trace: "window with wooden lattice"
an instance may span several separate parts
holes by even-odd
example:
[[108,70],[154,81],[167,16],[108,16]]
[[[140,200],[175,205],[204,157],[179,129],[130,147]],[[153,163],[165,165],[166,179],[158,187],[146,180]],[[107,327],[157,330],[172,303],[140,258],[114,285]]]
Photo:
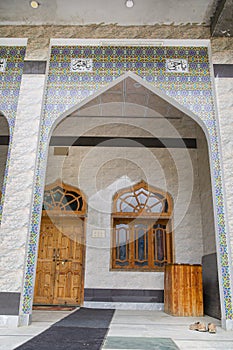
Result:
[[77,213],[75,214],[81,215],[86,213],[86,201],[83,194],[80,190],[72,186],[65,184],[58,179],[56,182],[50,185],[46,186],[44,193],[43,207],[43,211],[56,212],[66,212],[66,214]]
[[132,187],[122,190],[115,195],[113,203],[113,226],[112,249],[112,269],[128,270],[131,269],[135,270],[162,271],[166,263],[171,263],[173,259],[172,230],[172,200],[170,195],[148,185],[143,181]]

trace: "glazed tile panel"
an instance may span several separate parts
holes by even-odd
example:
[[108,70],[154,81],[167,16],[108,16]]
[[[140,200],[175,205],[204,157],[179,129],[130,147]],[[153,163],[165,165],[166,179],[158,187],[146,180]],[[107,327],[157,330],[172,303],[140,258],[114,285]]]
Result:
[[[168,95],[174,98],[194,112],[198,113],[203,119],[208,118],[210,114],[213,114],[213,108],[209,65],[207,48],[203,47],[195,48],[177,48],[165,47],[161,48],[141,47],[109,47],[86,46],[82,47],[52,47],[46,101],[45,114],[50,116],[51,123],[55,120],[58,114],[62,113],[73,106],[107,85],[126,72],[131,71],[140,76],[146,82],[151,84],[159,88]],[[93,63],[93,71],[79,73],[70,70],[71,61],[73,58],[90,58]],[[190,70],[186,73],[178,73],[168,72],[166,68],[166,60],[171,58],[176,59],[186,59]]]
[[26,47],[20,46],[0,46],[0,60],[5,62],[3,70],[3,67],[0,71],[0,109],[1,113],[5,116],[8,122],[9,127],[10,141],[8,151],[8,155],[5,170],[5,174],[4,181],[2,189],[2,197],[0,207],[0,220],[1,222],[2,208],[5,195],[5,189],[8,171],[9,162],[10,156],[11,145],[11,141],[14,129],[18,100],[20,88],[21,80],[23,72],[23,64],[25,55]]
[[[208,51],[207,47],[182,47],[172,46],[168,47],[102,46],[52,46],[44,107],[40,143],[39,163],[37,169],[33,208],[33,214],[24,289],[23,313],[30,313],[33,294],[33,276],[35,272],[35,255],[39,233],[39,226],[42,203],[43,184],[46,168],[46,157],[50,130],[56,119],[68,110],[106,86],[125,73],[130,71],[141,77],[145,82],[159,89],[168,96],[172,98],[191,111],[204,122],[207,128],[209,135],[212,172],[214,176],[215,200],[217,215],[218,237],[218,244],[220,251],[220,257],[222,285],[224,297],[226,319],[233,319],[230,281],[230,273],[225,225],[225,220],[219,148],[217,127],[215,117]],[[168,70],[168,60],[181,63],[179,71]],[[79,65],[79,71],[71,71],[71,63],[75,58]],[[83,65],[86,65],[86,71],[81,71]]]

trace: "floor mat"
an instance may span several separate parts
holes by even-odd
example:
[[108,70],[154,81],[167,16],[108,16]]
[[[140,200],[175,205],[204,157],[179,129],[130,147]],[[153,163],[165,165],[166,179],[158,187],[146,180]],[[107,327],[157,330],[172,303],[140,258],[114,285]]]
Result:
[[113,349],[118,350],[116,349],[144,350],[177,350],[179,349],[173,341],[169,338],[154,338],[132,337],[107,337],[107,338],[104,344],[103,349]]
[[94,350],[100,350],[109,327],[109,326],[115,310],[89,309],[81,308],[53,325],[47,330],[15,349],[22,350],[83,350],[87,349]]
[[82,309],[78,310],[65,318],[59,321],[55,324],[52,326],[67,327],[79,327],[100,328],[108,328],[113,316],[114,312],[114,310],[102,309],[98,309],[80,308]]

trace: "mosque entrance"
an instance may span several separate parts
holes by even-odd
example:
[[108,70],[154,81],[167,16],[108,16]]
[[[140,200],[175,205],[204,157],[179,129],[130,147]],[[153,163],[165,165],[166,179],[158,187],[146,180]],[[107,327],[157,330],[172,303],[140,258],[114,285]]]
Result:
[[[208,148],[204,132],[196,122],[186,114],[138,82],[136,78],[126,77],[81,107],[73,110],[56,125],[50,138],[45,183],[49,184],[59,177],[71,185],[80,188],[88,197],[88,217],[86,221],[86,257],[85,264],[84,307],[118,307],[122,302],[139,308],[148,303],[148,307],[159,308],[164,304],[164,277],[163,264],[167,263],[203,265],[203,282],[205,313],[213,316],[217,315],[219,301],[216,297],[218,289],[217,268],[212,277],[213,261],[216,265],[216,247]],[[116,193],[122,199],[120,208],[114,207]],[[165,201],[167,192],[171,195],[172,205]],[[137,212],[135,218],[130,210]],[[148,191],[148,184],[154,188]],[[128,201],[131,209],[127,209]]]

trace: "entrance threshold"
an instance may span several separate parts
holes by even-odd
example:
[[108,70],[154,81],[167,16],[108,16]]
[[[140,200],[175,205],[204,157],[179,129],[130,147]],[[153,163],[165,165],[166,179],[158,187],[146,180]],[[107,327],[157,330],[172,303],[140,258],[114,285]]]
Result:
[[38,304],[34,304],[33,306],[33,310],[39,310],[56,311],[71,311],[80,308],[79,306],[75,305],[76,306],[72,305],[51,305],[45,304],[47,305]]
[[164,309],[164,303],[144,303],[136,302],[138,303],[130,302],[109,302],[89,301],[84,301],[84,305],[83,306],[87,308],[106,309],[127,310],[142,310],[159,311],[163,311]]

